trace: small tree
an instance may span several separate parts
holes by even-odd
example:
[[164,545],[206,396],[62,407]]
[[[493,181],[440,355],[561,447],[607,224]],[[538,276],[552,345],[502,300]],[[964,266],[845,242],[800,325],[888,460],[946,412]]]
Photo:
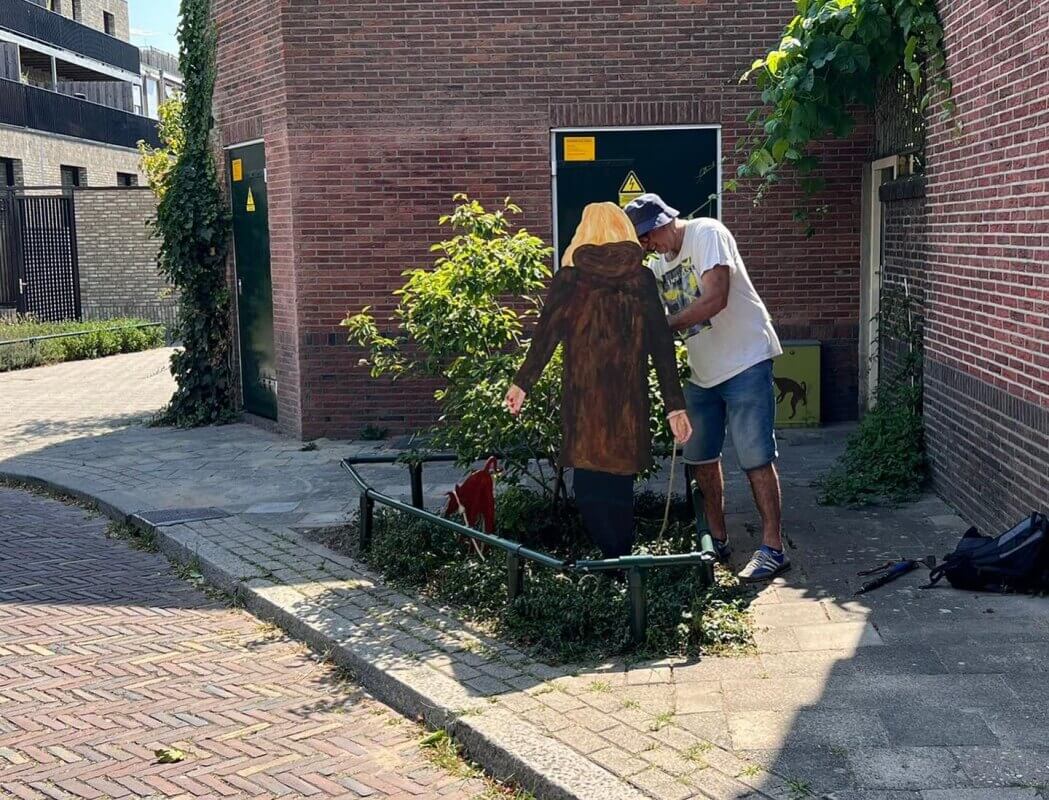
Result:
[[[521,414],[514,419],[503,407],[503,398],[530,345],[525,328],[538,316],[551,272],[548,263],[553,249],[523,229],[512,229],[510,218],[521,210],[507,199],[502,210],[488,213],[480,204],[459,193],[453,213],[440,218],[440,225],[450,227],[455,235],[431,248],[438,256],[431,270],[406,271],[407,283],[394,294],[400,299],[392,317],[397,331],[392,336],[384,335],[369,308],[344,320],[350,342],[366,349],[372,376],[438,378],[442,384],[434,393],[441,410],[440,422],[431,430],[433,447],[454,450],[462,467],[494,451],[502,453],[509,480],[526,480],[552,495],[563,483],[560,468],[552,476],[543,469],[542,460],[555,462],[561,439],[560,401],[563,364],[559,347],[539,380],[531,389]],[[651,379],[653,436],[666,446],[672,440],[654,374]],[[686,358],[682,346],[678,358]]]
[[524,325],[539,315],[545,283],[551,274],[548,262],[553,250],[523,228],[513,230],[509,218],[521,210],[507,199],[502,210],[489,213],[479,202],[459,193],[453,213],[440,218],[440,225],[450,227],[454,236],[431,247],[438,256],[431,270],[416,269],[406,272],[407,284],[394,294],[400,299],[393,315],[397,331],[392,337],[382,334],[368,307],[342,321],[351,342],[366,349],[372,376],[439,378],[442,384],[434,394],[442,411],[439,424],[432,429],[432,446],[454,450],[463,466],[495,450],[501,452],[510,480],[528,479],[548,492],[554,490],[539,461],[557,452],[560,436],[560,353],[556,354],[531,392],[523,413],[514,420],[502,406],[503,397],[528,348]]
[[183,112],[184,106],[182,95],[178,94],[168,98],[159,105],[159,137],[161,141],[161,147],[155,148],[143,141],[138,144],[142,169],[147,177],[148,184],[158,199],[163,199],[173,169],[185,148],[185,136]]
[[[210,17],[210,0],[182,0],[178,36],[180,44],[180,65],[185,78],[185,92],[182,107],[182,149],[168,175],[160,178],[165,188],[159,205],[155,231],[161,240],[159,263],[162,274],[177,288],[180,303],[177,330],[183,348],[173,354],[170,364],[178,387],[159,421],[180,426],[195,426],[229,421],[234,417],[233,372],[231,360],[231,300],[226,278],[226,260],[231,220],[220,189],[212,153],[212,101],[215,73],[214,60],[215,36]],[[159,165],[158,177],[163,174],[163,164]]]

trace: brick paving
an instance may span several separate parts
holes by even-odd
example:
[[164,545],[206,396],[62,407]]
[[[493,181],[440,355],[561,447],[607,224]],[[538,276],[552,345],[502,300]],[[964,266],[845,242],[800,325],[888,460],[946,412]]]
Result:
[[[484,790],[481,781],[457,779],[427,763],[418,748],[421,729],[380,703],[310,651],[254,617],[204,593],[176,575],[166,558],[105,537],[107,521],[78,508],[16,490],[0,487],[0,795],[13,798],[226,797],[469,798]],[[183,763],[157,765],[154,749],[175,746],[190,755]]]

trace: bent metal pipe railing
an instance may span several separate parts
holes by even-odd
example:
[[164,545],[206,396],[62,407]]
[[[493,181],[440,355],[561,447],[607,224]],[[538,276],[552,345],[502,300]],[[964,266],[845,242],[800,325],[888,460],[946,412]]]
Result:
[[[689,566],[698,568],[705,585],[713,584],[716,553],[710,532],[701,515],[699,542],[701,550],[688,553],[660,555],[632,555],[606,559],[570,560],[559,558],[497,535],[477,530],[427,511],[423,508],[422,465],[429,462],[451,462],[457,460],[453,454],[431,454],[408,461],[412,498],[410,504],[376,491],[364,479],[356,467],[366,464],[389,464],[398,462],[398,456],[366,455],[342,459],[341,466],[348,472],[360,491],[360,547],[363,552],[369,550],[374,527],[374,507],[377,503],[408,514],[448,531],[488,545],[506,553],[507,595],[509,603],[525,591],[523,562],[527,560],[545,567],[567,572],[586,573],[621,570],[627,573],[630,604],[630,633],[636,642],[644,641],[647,626],[647,597],[645,585],[646,570],[660,567]],[[695,508],[703,509],[702,499],[693,483],[691,498]]]

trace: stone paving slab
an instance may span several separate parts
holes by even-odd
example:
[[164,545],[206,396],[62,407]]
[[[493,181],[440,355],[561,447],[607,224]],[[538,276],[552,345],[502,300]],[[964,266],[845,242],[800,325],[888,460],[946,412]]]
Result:
[[[199,565],[212,582],[239,593],[250,607],[355,671],[366,687],[401,711],[421,714],[434,725],[448,725],[484,765],[553,797],[797,798],[802,784],[839,800],[920,800],[923,790],[1008,789],[1045,778],[1043,751],[1022,744],[1024,731],[1037,730],[1040,668],[1049,642],[1049,604],[1044,599],[978,596],[946,589],[920,591],[921,575],[910,575],[873,595],[854,599],[855,571],[901,555],[941,554],[951,549],[965,525],[933,496],[899,509],[827,509],[817,506],[811,483],[839,454],[847,429],[785,432],[781,443],[787,525],[795,570],[761,592],[753,604],[758,652],[744,657],[559,667],[540,663],[462,623],[450,611],[388,589],[365,566],[306,540],[301,530],[348,520],[357,503],[337,459],[383,445],[319,441],[311,453],[298,444],[242,424],[187,432],[127,426],[88,437],[89,426],[80,422],[60,436],[60,405],[75,402],[62,384],[34,377],[37,392],[47,392],[54,437],[0,443],[0,471],[100,499],[104,510],[118,519],[144,509],[215,505],[232,517],[164,528],[156,532],[168,553]],[[755,542],[756,516],[738,471],[728,471],[729,528],[741,562]],[[404,497],[408,482],[401,468],[383,467],[368,473],[379,490]],[[32,409],[13,410],[0,407],[0,424],[33,429]],[[455,471],[443,466],[426,473],[429,494],[455,480]],[[967,738],[943,732],[935,711],[950,708],[952,728],[969,721]],[[114,392],[114,418],[133,410]],[[968,660],[965,653],[998,647]]]

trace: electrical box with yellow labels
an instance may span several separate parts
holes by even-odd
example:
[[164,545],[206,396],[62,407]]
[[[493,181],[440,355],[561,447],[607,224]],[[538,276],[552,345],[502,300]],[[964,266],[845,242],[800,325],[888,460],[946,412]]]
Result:
[[820,379],[821,370],[819,341],[813,340],[782,341],[783,353],[773,361],[774,385],[774,397],[776,404],[775,427],[811,427],[820,425],[821,392]]

